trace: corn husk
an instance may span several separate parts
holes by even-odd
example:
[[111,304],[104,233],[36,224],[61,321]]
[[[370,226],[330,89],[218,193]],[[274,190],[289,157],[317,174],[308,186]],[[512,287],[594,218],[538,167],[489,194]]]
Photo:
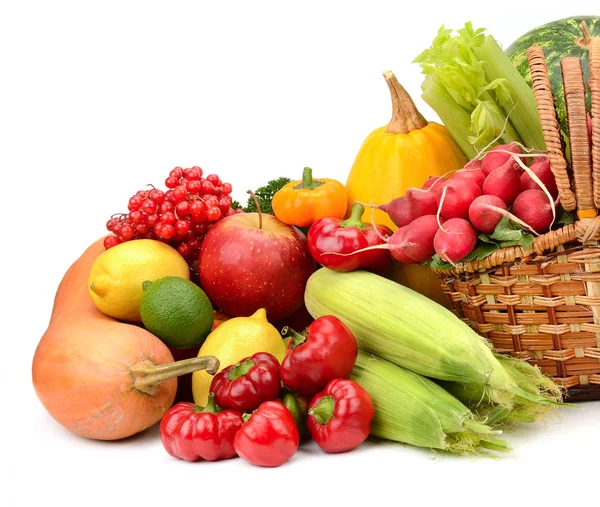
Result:
[[[314,319],[324,315],[333,315],[341,319],[352,331],[361,349],[379,356],[401,367],[431,378],[479,388],[493,405],[512,410],[524,399],[528,401],[529,410],[534,418],[540,404],[557,404],[556,398],[542,393],[533,393],[519,386],[527,377],[517,370],[509,373],[493,353],[485,339],[479,335],[447,309],[414,291],[392,281],[367,271],[338,272],[323,267],[310,276],[305,293],[305,306]],[[545,379],[539,371],[533,375]]]
[[372,354],[360,351],[351,378],[363,386],[370,393],[375,409],[375,416],[371,426],[371,435],[385,439],[460,454],[477,454],[489,449],[500,451],[509,451],[510,447],[505,441],[494,437],[502,432],[476,420],[475,415],[461,402],[434,382]]

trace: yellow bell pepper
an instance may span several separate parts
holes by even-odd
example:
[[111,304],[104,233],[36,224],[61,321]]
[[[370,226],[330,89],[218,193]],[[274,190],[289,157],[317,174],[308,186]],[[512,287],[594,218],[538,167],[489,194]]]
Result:
[[344,185],[337,180],[328,178],[313,179],[311,168],[305,166],[302,180],[293,181],[285,185],[273,196],[272,203],[273,212],[278,219],[286,224],[301,227],[308,227],[317,220],[325,217],[344,218],[347,208],[347,191]]

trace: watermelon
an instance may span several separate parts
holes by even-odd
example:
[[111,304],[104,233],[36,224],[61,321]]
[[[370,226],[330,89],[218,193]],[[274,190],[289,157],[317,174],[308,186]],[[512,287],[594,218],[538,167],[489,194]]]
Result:
[[[586,84],[589,76],[588,59],[588,52],[585,35],[580,24],[585,21],[590,36],[600,36],[600,16],[576,16],[562,19],[548,23],[533,29],[518,38],[506,49],[505,53],[510,59],[527,82],[531,85],[531,77],[527,57],[527,49],[533,45],[538,45],[543,49],[547,63],[549,76],[555,101],[558,118],[561,125],[562,135],[566,138],[568,132],[566,122],[566,111],[560,63],[561,59],[568,56],[579,57],[582,61]],[[589,92],[588,94],[588,111],[589,109]]]

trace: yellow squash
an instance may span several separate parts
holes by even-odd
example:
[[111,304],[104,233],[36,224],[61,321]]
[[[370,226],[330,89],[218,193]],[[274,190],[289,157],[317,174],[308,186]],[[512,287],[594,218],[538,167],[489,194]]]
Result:
[[[349,174],[346,185],[348,192],[348,213],[356,201],[377,205],[386,203],[405,194],[406,190],[411,187],[421,187],[429,176],[439,176],[462,167],[468,161],[444,125],[429,122],[420,114],[410,96],[398,81],[392,72],[386,71],[384,75],[391,93],[392,103],[392,118],[388,125],[377,129],[370,133],[361,146]],[[374,216],[375,223],[387,225],[395,231],[396,227],[385,212],[376,209]],[[371,223],[372,210],[367,209],[362,219]]]
[[[421,187],[429,176],[440,176],[463,167],[467,159],[446,128],[440,124],[427,121],[420,113],[409,95],[391,71],[385,71],[384,76],[391,93],[392,105],[392,117],[388,125],[377,129],[370,133],[361,146],[349,174],[346,185],[348,192],[348,214],[355,201],[377,205],[386,203],[405,194],[408,188]],[[418,265],[394,262],[388,277],[447,307],[450,303],[442,290],[438,279],[429,268]],[[388,226],[393,230],[398,229],[385,212],[367,208],[362,218],[368,223],[374,222]]]

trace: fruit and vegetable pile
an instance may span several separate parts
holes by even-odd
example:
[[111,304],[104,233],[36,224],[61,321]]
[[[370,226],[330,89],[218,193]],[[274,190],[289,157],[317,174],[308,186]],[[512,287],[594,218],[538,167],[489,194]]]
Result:
[[[187,461],[230,459],[237,456],[256,466],[276,467],[290,460],[301,445],[312,440],[326,453],[347,452],[361,445],[369,436],[459,454],[510,452],[505,430],[547,417],[564,404],[562,389],[536,367],[517,358],[497,353],[484,338],[428,295],[426,275],[411,284],[399,283],[393,269],[443,268],[487,256],[507,246],[529,246],[537,236],[574,221],[576,216],[562,208],[528,77],[509,59],[492,36],[467,24],[456,34],[442,27],[431,47],[415,58],[425,75],[422,98],[438,113],[444,125],[427,121],[392,72],[383,73],[393,101],[390,124],[373,131],[361,146],[345,184],[305,168],[295,181],[286,175],[248,192],[246,207],[231,198],[235,187],[198,166],[173,168],[166,177],[163,190],[152,185],[128,198],[126,212],[108,217],[108,234],[89,247],[67,272],[58,289],[50,322],[33,358],[33,383],[40,401],[56,421],[74,434],[97,440],[121,440],[158,424],[161,443],[169,455]],[[600,119],[589,116],[590,142],[597,139]],[[586,38],[600,30],[600,21],[588,18]],[[581,46],[564,43],[557,51],[581,53]],[[550,50],[553,41],[534,40],[529,33],[524,38]]]

